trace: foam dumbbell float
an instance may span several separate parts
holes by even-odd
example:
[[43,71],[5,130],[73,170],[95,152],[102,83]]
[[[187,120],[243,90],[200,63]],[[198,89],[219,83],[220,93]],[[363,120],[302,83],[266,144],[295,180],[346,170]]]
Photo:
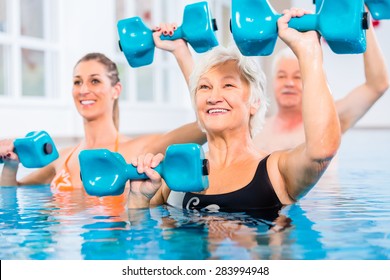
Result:
[[390,0],[366,0],[364,1],[368,8],[373,18],[377,20],[390,19]]
[[[367,6],[372,16],[375,20],[379,20],[390,19],[390,0],[364,0],[364,2]],[[323,0],[313,0],[313,3],[316,4],[316,8],[317,12],[320,8],[323,2]]]
[[[127,180],[144,180],[149,178],[143,173],[138,173],[136,167],[130,164],[127,164],[123,156],[118,153],[110,151],[106,149],[97,149],[93,150],[84,150],[80,152],[79,157],[82,183],[85,189],[88,194],[94,196],[113,196],[123,194]],[[183,192],[197,192],[202,191],[208,188],[208,178],[207,176],[209,171],[208,162],[204,155],[203,149],[199,145],[190,143],[191,144],[177,144],[171,145],[167,148],[164,160],[158,166],[154,168],[163,178],[171,190]]]
[[[367,13],[364,10],[364,5],[363,0],[323,0],[318,12],[314,14],[307,14],[299,18],[292,18],[289,23],[289,26],[303,32],[311,30],[317,30],[324,38],[328,43],[333,52],[337,54],[348,54],[363,53],[366,49],[366,36],[365,31],[368,27]],[[250,56],[263,56],[270,55],[274,49],[278,35],[277,28],[277,20],[281,15],[276,13],[267,0],[232,0],[232,7],[231,30],[236,44],[243,55]]]
[[[26,134],[26,136],[22,138],[18,138],[14,140],[14,151],[18,156],[19,160],[24,167],[29,168],[40,168],[45,166],[57,159],[59,155],[55,145],[52,139],[48,133],[44,131],[33,131]],[[1,164],[3,162],[0,158]]]
[[[212,17],[207,2],[200,2],[187,5],[184,10],[182,25],[177,28],[172,36],[166,36],[162,35],[160,39],[169,40],[183,39],[188,42],[197,53],[203,53],[218,45],[218,42],[214,32],[217,30],[216,22]],[[119,47],[124,54],[130,66],[135,67],[139,67],[151,64],[153,61],[155,47],[152,34],[154,32],[146,26],[140,17],[133,17],[118,21],[117,26],[119,37]]]

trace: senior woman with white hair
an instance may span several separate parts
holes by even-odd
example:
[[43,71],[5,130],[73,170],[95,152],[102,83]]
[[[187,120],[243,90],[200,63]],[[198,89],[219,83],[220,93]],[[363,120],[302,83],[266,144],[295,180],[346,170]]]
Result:
[[[228,48],[218,47],[206,54],[196,66],[190,80],[191,95],[199,125],[206,132],[209,150],[206,155],[210,164],[209,188],[201,193],[186,193],[181,203],[182,208],[229,211],[256,210],[278,208],[294,202],[309,191],[319,179],[336,153],[340,144],[340,125],[331,93],[328,87],[323,69],[322,51],[317,31],[302,33],[288,27],[288,23],[291,17],[299,17],[307,12],[299,9],[284,10],[278,21],[279,37],[289,46],[298,58],[302,73],[303,89],[303,116],[306,141],[294,149],[274,152],[270,154],[259,152],[253,141],[254,134],[264,120],[267,104],[265,93],[265,79],[260,68],[253,58],[242,56],[236,48]],[[161,204],[167,202],[169,188],[153,168],[163,159],[162,155],[146,154],[132,160],[138,171],[146,173],[150,180],[131,182],[128,208],[148,207],[152,204]]]

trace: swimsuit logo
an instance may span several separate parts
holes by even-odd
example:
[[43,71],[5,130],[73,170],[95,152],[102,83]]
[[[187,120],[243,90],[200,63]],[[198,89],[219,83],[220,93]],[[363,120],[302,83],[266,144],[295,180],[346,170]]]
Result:
[[[197,197],[193,197],[188,201],[186,207],[184,207],[188,210],[194,210],[195,207],[200,204],[200,199]],[[214,212],[219,212],[220,208],[221,207],[216,204],[211,204],[201,209],[201,211]]]

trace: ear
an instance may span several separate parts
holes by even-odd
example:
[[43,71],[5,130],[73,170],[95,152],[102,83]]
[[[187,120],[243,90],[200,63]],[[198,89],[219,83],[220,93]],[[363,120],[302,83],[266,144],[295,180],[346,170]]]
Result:
[[118,82],[113,88],[113,95],[112,95],[114,99],[118,99],[120,95],[122,90],[122,86],[120,82]]
[[260,107],[261,102],[260,100],[256,100],[255,102],[250,105],[250,114],[252,117],[255,113],[256,114]]

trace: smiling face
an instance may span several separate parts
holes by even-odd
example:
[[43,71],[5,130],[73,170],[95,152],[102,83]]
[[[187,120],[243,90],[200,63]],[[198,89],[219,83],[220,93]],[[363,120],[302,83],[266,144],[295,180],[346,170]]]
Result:
[[90,121],[101,118],[108,118],[112,119],[113,113],[113,106],[115,101],[118,97],[120,92],[120,82],[112,86],[112,82],[107,73],[106,67],[101,63],[95,60],[90,60],[86,61],[82,61],[74,67],[73,86],[73,98],[78,112],[82,115],[85,120]]
[[257,111],[257,107],[249,105],[249,99],[250,95],[249,84],[241,75],[235,61],[229,61],[222,64],[217,65],[201,76],[197,85],[195,99],[199,121],[201,125],[205,128],[208,133],[214,133],[230,131],[238,131],[241,133],[250,133],[249,128],[249,118]]
[[276,67],[274,82],[273,84],[274,88],[275,98],[279,109],[296,109],[301,110],[302,102],[302,85],[301,74],[298,61],[296,58],[281,58]]

